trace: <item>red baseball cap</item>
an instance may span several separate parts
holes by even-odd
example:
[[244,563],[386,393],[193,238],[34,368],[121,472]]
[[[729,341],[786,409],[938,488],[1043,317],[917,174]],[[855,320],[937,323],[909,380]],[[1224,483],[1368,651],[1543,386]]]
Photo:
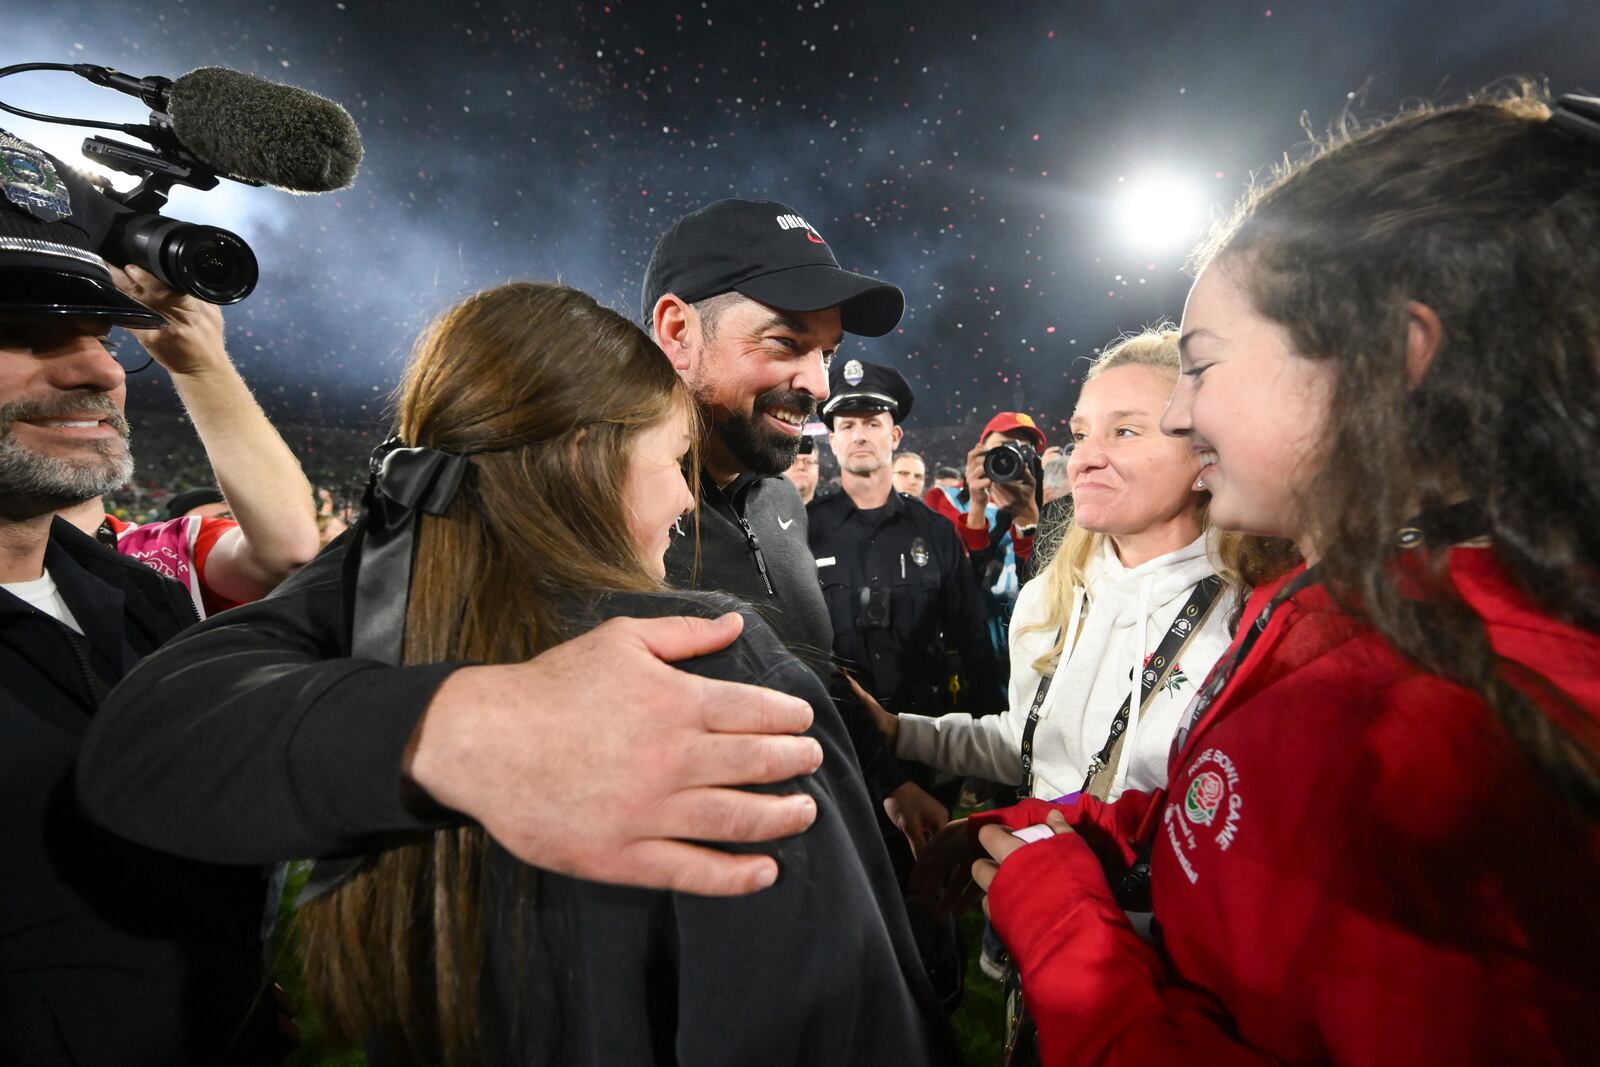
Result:
[[1021,412],[999,412],[985,426],[979,437],[980,443],[993,433],[1021,433],[1033,438],[1035,449],[1043,450],[1046,446],[1046,439],[1042,431],[1028,414]]

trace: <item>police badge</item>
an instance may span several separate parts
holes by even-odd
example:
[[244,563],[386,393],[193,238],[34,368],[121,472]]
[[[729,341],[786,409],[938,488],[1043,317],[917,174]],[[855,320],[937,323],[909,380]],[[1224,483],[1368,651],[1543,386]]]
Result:
[[71,216],[72,211],[69,191],[50,158],[41,151],[4,130],[0,130],[0,190],[9,201],[41,222],[52,223]]
[[931,557],[927,543],[920,536],[913,539],[909,551],[912,560],[919,568],[927,565]]
[[859,360],[851,359],[845,366],[843,373],[844,380],[851,386],[858,386],[864,378],[864,368]]

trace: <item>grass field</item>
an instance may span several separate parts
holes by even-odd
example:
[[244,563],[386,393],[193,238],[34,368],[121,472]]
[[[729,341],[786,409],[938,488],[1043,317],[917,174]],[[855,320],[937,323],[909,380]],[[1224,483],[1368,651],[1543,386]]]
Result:
[[1000,983],[986,976],[978,966],[983,920],[982,908],[975,908],[960,919],[959,926],[968,948],[965,993],[961,1004],[952,1017],[952,1022],[965,1054],[974,1067],[996,1067],[1000,1064],[1004,1033],[1004,1005]]

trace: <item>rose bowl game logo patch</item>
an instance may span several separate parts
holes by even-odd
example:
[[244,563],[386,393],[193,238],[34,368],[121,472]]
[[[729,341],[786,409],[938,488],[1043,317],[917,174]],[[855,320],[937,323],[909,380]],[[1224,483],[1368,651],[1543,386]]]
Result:
[[1209,770],[1195,776],[1185,795],[1184,810],[1189,821],[1199,826],[1209,826],[1215,818],[1225,796],[1226,784],[1221,774]]

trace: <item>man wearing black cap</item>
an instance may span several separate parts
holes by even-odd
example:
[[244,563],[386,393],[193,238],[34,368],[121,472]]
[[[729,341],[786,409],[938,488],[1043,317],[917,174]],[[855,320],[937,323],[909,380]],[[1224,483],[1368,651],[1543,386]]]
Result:
[[787,644],[833,686],[871,786],[880,797],[912,794],[906,777],[829,661],[833,632],[806,539],[806,511],[794,486],[781,476],[796,456],[805,422],[828,396],[828,367],[846,332],[879,337],[897,326],[904,307],[903,293],[892,285],[842,269],[821,234],[790,207],[775,201],[718,200],[678,220],[660,237],[646,271],[642,306],[655,339],[695,394],[706,423],[698,528],[675,540],[667,555],[668,577],[678,586],[727,592],[743,598],[764,615]]
[[[821,412],[831,431],[830,444],[841,466],[841,492],[808,507],[809,539],[835,632],[835,650],[863,688],[889,710],[936,714],[957,708],[979,714],[1000,710],[1003,702],[983,604],[965,551],[950,523],[915,498],[894,491],[892,462],[914,399],[908,383],[894,368],[850,358],[830,370],[830,395]],[[941,828],[923,822],[902,827],[915,842],[922,832]],[[935,791],[946,806],[953,802],[958,782]],[[931,788],[934,776],[924,768],[917,776]],[[948,657],[959,654],[961,670],[953,671]],[[918,818],[915,812],[899,814],[904,821]]]
[[258,871],[205,865],[165,856],[115,838],[88,821],[73,792],[73,766],[84,733],[104,694],[143,656],[197,619],[184,587],[96,542],[53,513],[122,485],[130,475],[124,372],[104,344],[112,325],[155,329],[166,320],[119,291],[93,240],[112,208],[97,192],[39,150],[0,131],[0,781],[6,816],[0,823],[0,863],[5,871],[6,905],[0,912],[0,1062],[9,1064],[266,1063],[275,1040],[269,1014],[250,1011],[262,981],[258,930],[264,896]]

